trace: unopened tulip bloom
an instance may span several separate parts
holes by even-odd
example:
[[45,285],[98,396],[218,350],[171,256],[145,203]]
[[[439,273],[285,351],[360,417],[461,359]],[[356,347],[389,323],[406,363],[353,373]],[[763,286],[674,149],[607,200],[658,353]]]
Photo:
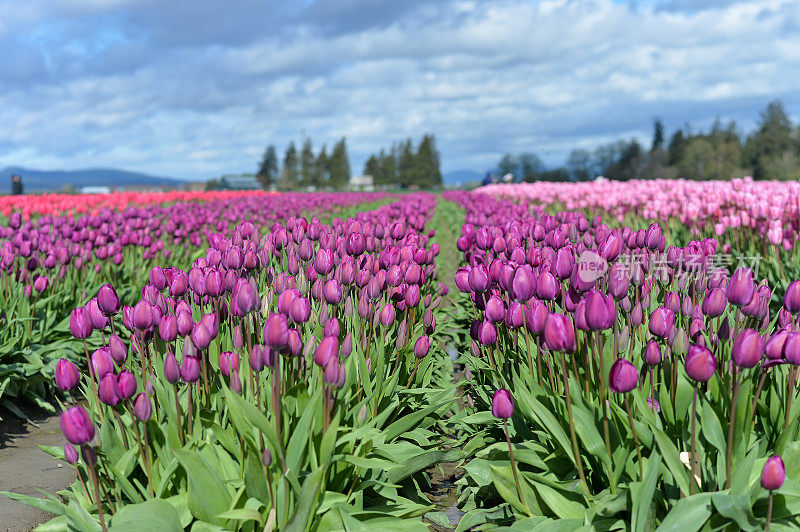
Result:
[[73,310],[70,315],[70,330],[73,336],[78,339],[85,339],[92,335],[93,328],[90,316],[88,310],[82,307],[80,307]]
[[717,366],[717,360],[708,348],[694,344],[689,347],[685,360],[685,369],[688,376],[692,379],[698,382],[707,382],[713,375]]
[[797,280],[790,283],[786,290],[784,297],[784,306],[786,310],[793,314],[800,311],[800,281]]
[[554,351],[559,351],[572,352],[577,348],[574,328],[572,322],[568,316],[556,313],[550,313],[546,320],[544,328],[544,334],[545,342],[548,348]]
[[60,423],[61,429],[66,439],[71,443],[75,445],[81,445],[88,444],[94,438],[95,430],[89,415],[83,407],[79,406],[75,406],[63,411],[60,417]]
[[654,366],[660,363],[662,358],[661,348],[657,341],[651,339],[647,344],[644,351],[644,360],[649,366]]
[[675,314],[669,309],[663,306],[655,309],[651,315],[648,325],[649,331],[655,336],[663,338],[667,338],[675,322]]
[[735,364],[743,368],[751,368],[757,365],[764,353],[764,342],[762,337],[755,331],[751,329],[744,329],[739,334],[734,341],[732,349],[732,358]]
[[139,422],[145,422],[149,420],[152,414],[152,404],[148,395],[144,393],[141,393],[136,396],[133,409],[134,415]]
[[193,383],[200,379],[200,364],[198,358],[194,356],[184,356],[180,369],[181,379],[186,383]]
[[180,369],[177,362],[176,358],[174,354],[169,351],[165,357],[164,368],[164,374],[167,381],[173,384],[180,380]]
[[337,337],[333,336],[325,336],[315,350],[314,360],[317,365],[321,367],[326,367],[330,359],[334,358],[338,359],[339,347],[339,342]]
[[80,375],[77,366],[68,360],[63,358],[61,358],[57,364],[55,372],[55,380],[57,387],[63,391],[68,391],[74,389],[78,384],[80,380]]
[[121,400],[126,400],[131,398],[135,394],[137,386],[137,381],[135,376],[127,370],[122,370],[117,377],[117,391]]
[[79,458],[78,454],[75,448],[70,444],[65,444],[63,450],[64,448],[64,453],[65,461],[70,464],[73,465],[77,463]]
[[610,370],[609,379],[609,386],[612,391],[619,393],[627,393],[634,389],[638,383],[639,373],[635,366],[626,360],[620,358],[614,362]]
[[105,284],[98,289],[97,299],[97,303],[100,310],[105,316],[109,317],[114,315],[120,310],[120,300],[113,286],[109,284]]
[[414,355],[418,358],[424,358],[428,354],[430,346],[430,341],[428,335],[422,335],[416,342],[414,348]]
[[512,417],[514,412],[514,403],[511,394],[507,389],[501,388],[494,393],[492,401],[492,412],[493,416],[499,419],[507,419]]
[[785,478],[785,468],[781,457],[777,455],[769,458],[766,462],[762,473],[761,484],[764,489],[771,491],[778,489],[783,485]]
[[738,268],[731,277],[728,282],[726,293],[729,302],[738,307],[743,307],[750,303],[755,293],[755,285],[753,277],[753,272],[747,268]]

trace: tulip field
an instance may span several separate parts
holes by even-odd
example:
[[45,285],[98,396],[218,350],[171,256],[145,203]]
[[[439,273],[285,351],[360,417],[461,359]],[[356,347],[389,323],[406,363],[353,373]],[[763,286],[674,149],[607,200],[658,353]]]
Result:
[[7,197],[0,200],[0,406],[4,415],[25,416],[21,404],[34,404],[59,416],[64,445],[41,450],[76,473],[74,484],[59,492],[35,497],[8,492],[1,494],[52,514],[39,531],[216,531],[497,530],[676,531],[793,530],[800,528],[800,378],[800,255],[795,244],[800,228],[800,185],[748,181],[650,181],[492,185],[468,192],[266,194],[246,192]]

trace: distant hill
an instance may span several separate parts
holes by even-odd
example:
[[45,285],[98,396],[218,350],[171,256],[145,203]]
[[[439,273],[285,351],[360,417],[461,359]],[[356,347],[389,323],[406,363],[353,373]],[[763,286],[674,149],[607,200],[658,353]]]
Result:
[[459,183],[464,184],[471,182],[481,181],[485,174],[471,170],[454,170],[443,174],[443,181],[445,184],[454,185]]
[[0,193],[10,193],[10,175],[19,174],[23,181],[25,193],[34,192],[60,191],[69,186],[79,189],[86,186],[108,186],[122,189],[146,186],[171,186],[180,187],[186,184],[185,180],[168,177],[161,177],[135,172],[109,168],[96,168],[73,170],[38,170],[19,167],[7,167],[0,170]]

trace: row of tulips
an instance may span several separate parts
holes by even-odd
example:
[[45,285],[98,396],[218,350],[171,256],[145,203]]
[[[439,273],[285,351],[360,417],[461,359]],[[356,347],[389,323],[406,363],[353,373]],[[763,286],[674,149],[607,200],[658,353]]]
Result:
[[[456,192],[446,196],[468,212],[458,243],[466,264],[454,275],[464,309],[459,318],[471,335],[464,347],[466,408],[454,421],[471,440],[474,458],[464,466],[460,506],[466,513],[457,529],[513,523],[521,529],[556,526],[566,529],[643,530],[746,530],[792,528],[800,524],[800,482],[798,431],[797,371],[800,364],[800,280],[778,295],[749,268],[728,269],[715,266],[716,240],[691,241],[684,247],[671,246],[658,223],[644,228],[608,226],[575,210],[548,215],[540,208],[486,195]],[[770,300],[780,300],[780,311],[770,312]]]
[[[0,399],[0,404],[21,416],[14,399],[23,398],[48,408],[49,380],[59,356],[72,351],[66,317],[71,309],[86,299],[86,294],[107,281],[121,287],[120,296],[125,303],[133,301],[150,268],[165,261],[171,265],[186,268],[215,232],[225,231],[246,219],[260,227],[300,214],[326,216],[368,201],[385,201],[385,195],[359,193],[270,195],[255,193],[170,194],[139,196],[126,193],[102,197],[66,196],[62,199],[81,213],[80,205],[97,205],[92,214],[49,213],[48,197],[40,196],[12,200],[25,202],[38,214],[30,219],[18,210],[11,213],[0,229]],[[205,202],[188,201],[205,197]]]
[[431,194],[413,194],[381,207],[329,225],[295,216],[272,225],[263,237],[250,221],[241,222],[231,234],[208,234],[208,249],[187,268],[153,266],[136,302],[126,307],[111,284],[102,285],[91,300],[71,312],[68,325],[86,360],[86,372],[67,359],[58,362],[54,383],[66,393],[60,421],[67,445],[45,450],[75,466],[79,481],[58,498],[34,499],[8,494],[57,514],[46,530],[88,529],[237,530],[339,530],[373,525],[425,531],[419,517],[434,508],[421,494],[428,479],[421,471],[442,460],[460,458],[460,451],[440,451],[440,426],[453,409],[454,387],[449,359],[431,338],[438,326],[440,302],[448,287],[436,282],[438,246],[424,228],[437,203]]

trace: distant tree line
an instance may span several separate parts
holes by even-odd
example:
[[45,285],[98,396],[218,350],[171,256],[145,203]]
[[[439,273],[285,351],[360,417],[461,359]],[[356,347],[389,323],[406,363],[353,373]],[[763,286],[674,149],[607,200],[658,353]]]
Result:
[[280,163],[278,157],[277,150],[273,144],[268,145],[262,158],[256,177],[266,190],[275,187],[281,190],[299,190],[313,187],[317,189],[324,188],[343,188],[347,186],[350,179],[350,166],[347,151],[346,140],[343,136],[334,146],[329,156],[325,144],[315,156],[311,139],[306,137],[299,152],[293,140],[288,146]]
[[387,150],[383,148],[376,154],[371,155],[367,160],[364,167],[364,174],[372,176],[376,186],[410,188],[421,189],[442,187],[442,176],[440,168],[440,157],[436,145],[435,136],[431,134],[425,134],[415,149],[411,138],[393,144],[391,148]]
[[578,148],[571,150],[563,166],[548,170],[539,157],[532,153],[506,154],[498,162],[496,171],[499,178],[510,172],[517,181],[586,181],[602,175],[610,179],[623,180],[656,178],[723,179],[751,175],[756,179],[791,180],[800,178],[800,126],[792,123],[781,101],[772,101],[761,113],[757,129],[744,138],[733,121],[724,125],[718,118],[709,131],[694,131],[688,124],[674,132],[666,143],[663,123],[658,119],[654,121],[652,142],[649,147],[643,146],[636,139],[626,140],[622,139],[601,145],[593,150]]

